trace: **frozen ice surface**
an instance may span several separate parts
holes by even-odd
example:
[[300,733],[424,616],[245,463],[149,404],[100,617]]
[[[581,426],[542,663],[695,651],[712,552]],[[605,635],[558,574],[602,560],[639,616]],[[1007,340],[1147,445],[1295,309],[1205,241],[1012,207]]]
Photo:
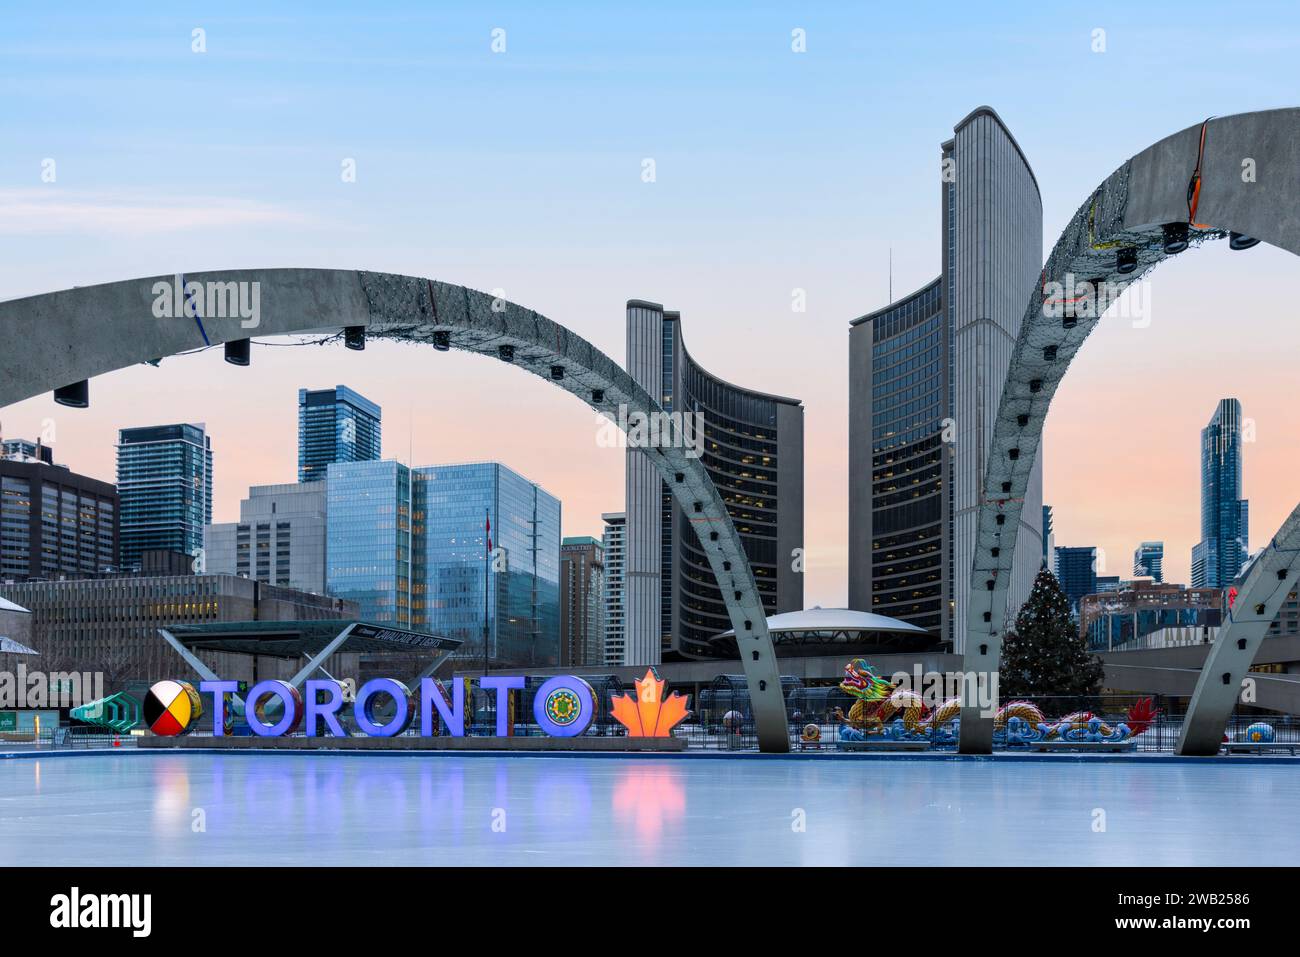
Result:
[[1116,763],[1097,761],[761,760],[640,757],[613,758],[428,755],[409,756],[172,754],[73,757],[0,761],[0,865],[235,864],[439,865],[538,864],[704,865],[897,864],[1108,865],[1293,865],[1300,862],[1300,765],[1178,762]]

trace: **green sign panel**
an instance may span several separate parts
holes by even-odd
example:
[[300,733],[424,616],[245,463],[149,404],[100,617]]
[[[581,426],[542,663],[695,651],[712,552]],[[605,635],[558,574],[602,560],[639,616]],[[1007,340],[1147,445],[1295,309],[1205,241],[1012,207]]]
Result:
[[17,712],[7,711],[5,712],[0,712],[0,732],[17,732]]

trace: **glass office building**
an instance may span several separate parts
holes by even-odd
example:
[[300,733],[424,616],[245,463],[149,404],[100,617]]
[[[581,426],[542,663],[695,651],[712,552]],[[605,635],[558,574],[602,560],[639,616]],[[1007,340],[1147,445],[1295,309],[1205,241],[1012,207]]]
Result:
[[1078,613],[1080,599],[1084,596],[1098,593],[1098,578],[1096,572],[1096,547],[1057,547],[1055,551],[1055,574],[1063,591],[1070,603],[1072,613]]
[[299,421],[298,432],[299,450],[298,473],[299,483],[325,479],[328,466],[333,463],[375,461],[381,458],[381,407],[341,384],[332,389],[318,390],[299,389],[298,398]]
[[412,626],[412,578],[411,555],[417,530],[412,520],[412,482],[410,469],[394,461],[333,463],[327,468],[326,511],[326,587],[330,596],[358,603],[360,619],[406,627]]
[[1193,547],[1191,584],[1195,586],[1227,588],[1237,576],[1248,555],[1248,502],[1242,498],[1242,410],[1238,399],[1229,398],[1221,400],[1207,427],[1201,431],[1201,540]]
[[203,548],[205,528],[212,520],[212,446],[202,423],[120,429],[117,450],[117,487],[119,499],[121,568],[139,571],[142,551],[159,549],[196,556]]
[[[410,469],[393,461],[330,464],[327,471],[326,565],[328,595],[358,603],[360,618],[464,640],[459,656],[478,662],[483,659],[485,610],[488,627],[488,656],[492,665],[558,665],[560,622],[560,501],[535,484],[497,462]],[[490,519],[493,552],[486,564],[486,524]]]
[[[554,666],[559,664],[560,630],[560,501],[541,487],[499,463],[476,463],[415,469],[416,516],[424,531],[416,548],[416,629],[464,640],[459,656],[478,662],[484,658],[484,617],[487,621],[487,655],[492,664]],[[492,553],[485,562],[488,520],[491,524]]]
[[870,414],[870,443],[853,444],[854,475],[869,476],[870,494],[850,495],[850,526],[862,537],[852,554],[858,570],[866,566],[871,572],[851,579],[850,606],[899,619],[931,631],[937,637],[943,633],[950,600],[952,454],[944,436],[949,394],[950,331],[941,293],[941,281],[937,279],[916,292],[875,313],[854,320],[851,326],[851,378],[854,397],[871,396],[859,409]]
[[1135,577],[1150,577],[1156,582],[1163,582],[1163,565],[1164,543],[1160,541],[1143,541],[1134,552],[1134,562],[1133,573]]
[[[1016,141],[993,109],[980,106],[955,126],[953,138],[942,144],[942,266],[939,278],[916,292],[850,323],[849,524],[849,605],[856,610],[879,612],[923,625],[959,652],[964,651],[977,521],[990,442],[1014,346],[1042,266],[1042,206],[1035,177]],[[1009,614],[1015,616],[1044,560],[1041,448],[1025,495],[1008,591]]]

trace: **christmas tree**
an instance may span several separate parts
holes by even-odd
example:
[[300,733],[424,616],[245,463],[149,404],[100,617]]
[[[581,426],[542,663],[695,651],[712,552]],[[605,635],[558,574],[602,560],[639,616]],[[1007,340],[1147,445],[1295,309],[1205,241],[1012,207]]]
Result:
[[1087,650],[1085,641],[1071,616],[1069,603],[1055,576],[1044,566],[1037,575],[1030,596],[1018,613],[1013,629],[1004,638],[999,677],[999,696],[1003,702],[1015,697],[1055,696],[1059,700],[1042,703],[1052,710],[1061,709],[1061,713],[1095,706],[1091,698],[1099,692],[1103,676],[1103,667],[1099,658]]

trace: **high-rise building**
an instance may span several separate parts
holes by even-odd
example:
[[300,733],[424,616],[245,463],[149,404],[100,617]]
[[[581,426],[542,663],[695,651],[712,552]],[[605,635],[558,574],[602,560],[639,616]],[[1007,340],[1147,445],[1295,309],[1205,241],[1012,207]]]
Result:
[[300,389],[298,395],[298,435],[299,447],[298,482],[307,482],[325,479],[328,465],[338,463],[380,460],[381,454],[381,407],[342,384],[332,389],[314,390]]
[[604,600],[605,610],[605,629],[604,662],[605,666],[620,666],[627,663],[625,637],[626,610],[624,601],[625,581],[625,547],[626,513],[602,513],[604,525],[602,539],[605,567]]
[[326,559],[326,590],[329,595],[357,603],[360,619],[412,628],[412,555],[415,551],[411,470],[396,461],[331,463],[327,468],[326,491],[327,530]]
[[[942,148],[942,269],[938,278],[907,296],[850,323],[849,603],[852,608],[888,615],[925,628],[963,652],[977,519],[991,437],[1012,352],[1042,266],[1042,208],[1035,176],[1013,137],[993,110],[981,106],[961,121]],[[1018,531],[1007,603],[1012,616],[1027,597],[1044,558],[1041,447],[1035,459]]]
[[1233,397],[1221,400],[1207,427],[1201,431],[1201,541],[1194,546],[1192,556],[1192,587],[1228,587],[1236,577],[1248,555],[1248,502],[1242,498],[1242,415],[1240,402]]
[[560,666],[604,666],[604,562],[602,540],[589,536],[564,537],[561,544],[560,623]]
[[139,570],[142,551],[158,549],[198,556],[204,547],[204,532],[212,517],[212,446],[204,425],[199,423],[120,429],[117,450],[117,484],[120,519],[120,563],[125,570]]
[[[119,500],[115,486],[54,465],[44,454],[32,455],[17,449],[17,439],[4,443],[15,451],[0,458],[0,581],[15,581],[93,578],[117,570],[119,542]],[[31,444],[34,450],[49,451],[48,447]]]
[[[327,473],[327,592],[358,603],[361,618],[461,639],[465,643],[457,656],[480,662],[484,654],[484,616],[490,664],[549,666],[558,663],[560,622],[560,503],[553,495],[497,462],[410,469],[394,461],[331,463]],[[487,552],[488,521],[491,525],[492,553]]]
[[[767,615],[803,608],[802,573],[795,570],[796,549],[803,548],[803,407],[799,400],[762,393],[727,383],[701,368],[685,348],[680,315],[654,303],[633,300],[627,303],[627,367],[634,380],[660,403],[666,413],[692,423],[702,422],[698,452],[737,529]],[[646,455],[638,448],[627,448],[626,493],[625,656],[629,664],[654,664],[668,656],[709,657],[715,654],[708,641],[733,627],[720,591],[689,516],[684,513]]]
[[1150,577],[1156,582],[1163,582],[1163,565],[1164,543],[1160,541],[1143,541],[1134,552],[1133,576],[1138,577]]
[[1080,599],[1084,596],[1098,593],[1096,568],[1096,547],[1057,547],[1055,551],[1055,574],[1070,604],[1072,612],[1077,613]]
[[1042,567],[1051,568],[1053,564],[1055,543],[1052,505],[1042,505]]
[[25,462],[42,462],[50,465],[54,464],[52,448],[39,441],[12,438],[0,440],[0,460],[5,460]]
[[[465,641],[457,656],[479,662],[484,657],[484,614],[488,622],[488,655],[493,665],[557,666],[560,652],[560,554],[561,502],[541,487],[502,464],[487,462],[414,469],[417,541],[413,552],[416,572],[415,628]],[[485,566],[485,535],[487,520],[491,520],[491,554]]]
[[205,569],[208,573],[238,575],[274,585],[320,594],[326,593],[326,481],[305,483],[253,486],[241,504],[239,522],[209,525],[206,532]]

